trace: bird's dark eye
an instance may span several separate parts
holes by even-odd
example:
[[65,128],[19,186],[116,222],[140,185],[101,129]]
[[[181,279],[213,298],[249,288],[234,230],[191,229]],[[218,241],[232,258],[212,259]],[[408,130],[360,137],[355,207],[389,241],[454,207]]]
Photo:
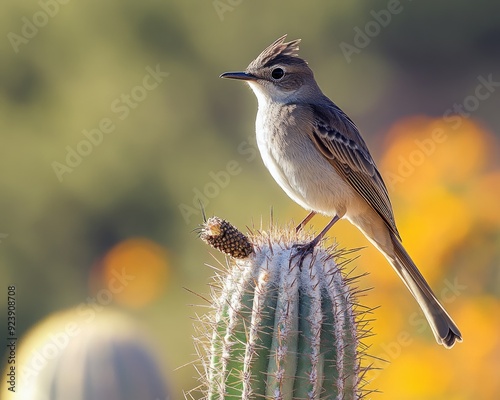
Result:
[[280,80],[285,74],[285,72],[280,68],[275,68],[272,72],[271,74],[272,78],[276,80]]

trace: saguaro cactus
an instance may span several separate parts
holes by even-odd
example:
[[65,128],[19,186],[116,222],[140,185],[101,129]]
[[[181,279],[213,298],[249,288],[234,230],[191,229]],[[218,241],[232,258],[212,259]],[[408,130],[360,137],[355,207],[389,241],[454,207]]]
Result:
[[227,272],[221,273],[216,280],[220,283],[213,289],[213,312],[205,322],[205,335],[200,335],[201,350],[205,355],[203,380],[207,400],[246,399],[359,399],[362,393],[362,378],[360,337],[367,333],[364,323],[358,326],[359,316],[355,310],[355,294],[349,287],[336,260],[339,252],[332,248],[319,247],[299,265],[293,255],[296,250],[293,245],[308,238],[273,228],[270,232],[252,234],[250,240],[226,221],[213,216],[202,226],[200,238],[231,257]]

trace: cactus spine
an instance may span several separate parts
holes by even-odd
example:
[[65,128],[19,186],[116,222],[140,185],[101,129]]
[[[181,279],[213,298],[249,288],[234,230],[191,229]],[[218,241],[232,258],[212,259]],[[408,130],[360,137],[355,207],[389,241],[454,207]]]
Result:
[[[214,317],[208,322],[210,331],[204,344],[206,398],[210,400],[246,399],[358,399],[361,393],[360,336],[367,331],[358,328],[353,293],[347,285],[331,249],[318,248],[299,265],[292,256],[296,250],[293,245],[299,238],[294,234],[274,230],[270,233],[254,234],[249,242],[253,245],[252,251],[237,251],[250,255],[239,258],[232,258],[227,273],[219,276],[219,288],[214,290],[213,297]],[[234,245],[224,247],[224,243],[235,243],[230,238],[220,239],[228,229],[218,229],[228,222],[213,217],[203,226],[201,234],[203,240],[229,255],[235,255]],[[240,236],[237,242],[244,243]]]

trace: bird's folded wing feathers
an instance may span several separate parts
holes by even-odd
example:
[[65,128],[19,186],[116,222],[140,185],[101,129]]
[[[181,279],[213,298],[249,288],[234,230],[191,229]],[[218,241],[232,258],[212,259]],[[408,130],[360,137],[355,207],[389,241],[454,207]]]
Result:
[[383,219],[394,234],[400,239],[395,222],[391,204],[386,187],[368,150],[355,125],[341,109],[333,105],[323,106],[312,105],[313,121],[313,130],[309,134],[311,139],[318,149],[336,170],[367,202]]

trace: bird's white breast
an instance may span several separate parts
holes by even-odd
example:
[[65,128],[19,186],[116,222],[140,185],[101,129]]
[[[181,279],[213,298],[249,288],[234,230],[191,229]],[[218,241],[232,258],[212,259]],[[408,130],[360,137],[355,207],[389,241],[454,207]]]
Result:
[[347,203],[355,195],[351,187],[340,177],[332,166],[320,153],[313,143],[302,130],[308,126],[306,121],[296,121],[296,115],[290,107],[281,105],[274,101],[269,103],[269,98],[257,88],[254,91],[259,101],[259,108],[256,121],[256,129],[257,143],[264,163],[275,180],[290,198],[307,210],[312,210],[327,215],[336,215],[343,216],[347,208]]
[[265,112],[262,112],[259,106],[259,112],[257,113],[256,126],[256,134],[258,147],[264,164],[271,174],[274,179],[287,194],[291,198],[303,207],[309,209],[306,199],[301,196],[295,189],[293,179],[289,179],[286,172],[286,166],[281,164],[280,162],[283,158],[281,152],[273,142],[274,139],[273,124],[268,121],[267,120]]

